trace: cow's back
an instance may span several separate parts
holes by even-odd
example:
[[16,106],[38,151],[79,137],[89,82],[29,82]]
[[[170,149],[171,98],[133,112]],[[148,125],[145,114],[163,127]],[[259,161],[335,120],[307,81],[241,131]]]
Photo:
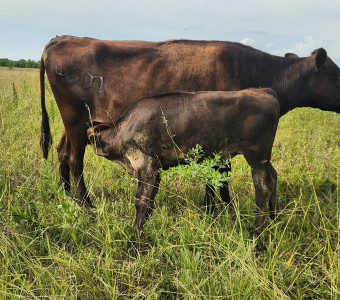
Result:
[[46,47],[43,56],[48,77],[57,102],[60,108],[70,111],[77,110],[86,103],[89,108],[93,118],[114,122],[127,107],[143,97],[185,90],[191,91],[220,90],[238,90],[241,85],[233,71],[237,55],[252,48],[237,43],[217,41],[193,41],[183,40],[160,42],[130,41],[111,41],[65,36],[54,38]]

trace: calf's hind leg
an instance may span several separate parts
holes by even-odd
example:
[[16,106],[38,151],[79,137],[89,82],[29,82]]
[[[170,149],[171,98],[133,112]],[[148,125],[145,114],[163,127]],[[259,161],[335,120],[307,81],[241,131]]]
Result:
[[252,174],[255,190],[255,201],[257,206],[255,223],[252,233],[253,236],[257,236],[262,232],[265,221],[265,211],[267,210],[269,201],[275,198],[272,198],[272,193],[275,192],[276,181],[272,173],[272,167],[270,163],[271,162],[267,162],[262,164],[256,165],[252,165]]
[[[212,185],[206,184],[206,188],[204,204],[206,209],[207,214],[208,213],[213,212],[215,208],[215,201],[214,199],[215,195],[215,191]],[[228,181],[223,183],[223,184],[220,188],[220,194],[222,201],[229,205],[229,204],[232,205],[231,200],[231,198],[229,192],[229,185]],[[229,173],[231,169],[230,165],[227,165],[223,168],[218,170],[221,172],[225,172],[225,171]]]
[[270,167],[269,166],[273,182],[274,187],[273,188],[269,202],[270,214],[270,218],[273,219],[275,218],[277,213],[279,209],[278,201],[277,196],[277,173],[276,171],[271,164],[272,163],[269,163]]

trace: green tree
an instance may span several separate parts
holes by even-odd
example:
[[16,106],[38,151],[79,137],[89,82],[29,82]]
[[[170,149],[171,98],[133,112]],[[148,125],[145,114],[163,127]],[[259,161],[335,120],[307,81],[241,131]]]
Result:
[[25,59],[21,59],[17,61],[10,60],[6,58],[0,58],[0,66],[12,68],[12,67],[23,68],[39,68],[40,64],[38,61],[35,61],[30,59],[26,61]]

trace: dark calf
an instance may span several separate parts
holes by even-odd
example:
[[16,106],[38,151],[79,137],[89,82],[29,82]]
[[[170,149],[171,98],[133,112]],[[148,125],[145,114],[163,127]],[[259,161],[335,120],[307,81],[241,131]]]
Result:
[[[182,162],[179,156],[179,151],[185,153],[197,144],[201,145],[207,155],[221,151],[224,158],[242,153],[252,168],[252,173],[255,190],[255,200],[258,208],[253,234],[259,234],[262,230],[265,219],[264,212],[269,204],[271,214],[273,218],[277,208],[276,185],[276,173],[270,162],[272,147],[280,114],[280,108],[274,91],[270,89],[249,89],[235,92],[187,92],[170,94],[154,97],[144,98],[128,108],[118,121],[113,124],[105,124],[93,120],[93,127],[89,128],[87,132],[97,154],[117,163],[126,168],[129,173],[138,179],[138,187],[136,195],[136,218],[133,228],[134,232],[141,230],[146,218],[152,211],[160,180],[159,167],[166,169]],[[164,124],[164,117],[167,121],[168,127]]]

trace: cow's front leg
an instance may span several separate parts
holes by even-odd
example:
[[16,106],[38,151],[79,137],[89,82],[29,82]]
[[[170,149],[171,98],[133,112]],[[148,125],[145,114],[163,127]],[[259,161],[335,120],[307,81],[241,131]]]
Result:
[[154,176],[146,178],[142,178],[138,180],[138,186],[135,198],[136,218],[133,227],[133,232],[140,232],[142,229],[145,222],[148,217],[152,212],[154,205],[154,199],[157,193],[160,180],[160,176],[157,172]]
[[71,148],[70,155],[68,162],[73,179],[75,185],[76,193],[76,198],[79,204],[90,208],[94,207],[91,202],[88,194],[84,180],[83,173],[83,169],[84,157],[85,149],[87,144],[85,139],[78,139],[80,140],[73,139],[71,144]]

